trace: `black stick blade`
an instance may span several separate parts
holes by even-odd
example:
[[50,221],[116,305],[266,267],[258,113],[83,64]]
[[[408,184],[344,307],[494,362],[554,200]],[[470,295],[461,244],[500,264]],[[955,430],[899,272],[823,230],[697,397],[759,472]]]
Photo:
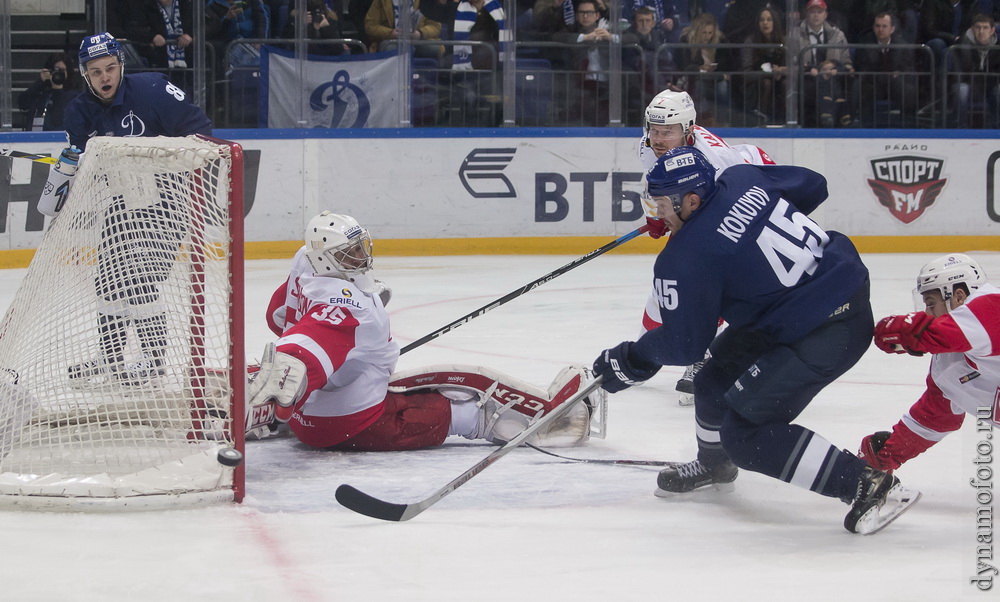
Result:
[[374,518],[387,521],[400,521],[408,519],[412,516],[403,517],[409,505],[386,502],[371,496],[347,484],[342,484],[336,489],[335,498],[343,506],[355,512]]

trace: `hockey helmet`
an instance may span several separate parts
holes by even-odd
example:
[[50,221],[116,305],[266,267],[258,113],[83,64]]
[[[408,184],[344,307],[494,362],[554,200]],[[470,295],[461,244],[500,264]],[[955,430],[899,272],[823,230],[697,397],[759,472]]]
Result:
[[692,98],[687,92],[675,92],[671,90],[664,90],[654,97],[645,110],[644,131],[648,134],[651,125],[667,125],[678,124],[682,125],[684,136],[688,135],[696,120],[697,115]]
[[709,197],[716,188],[715,169],[700,151],[693,147],[684,146],[672,149],[663,154],[646,174],[647,191],[650,196],[664,196],[670,198],[675,212],[679,215],[681,204],[686,193],[694,192],[703,199]]
[[923,266],[917,278],[917,285],[914,291],[915,302],[921,300],[919,307],[923,306],[922,299],[923,295],[930,291],[939,291],[945,301],[951,299],[955,285],[964,284],[970,293],[987,282],[985,273],[976,261],[963,254],[951,254],[936,259]]
[[87,63],[95,59],[107,56],[115,57],[120,64],[123,76],[125,67],[125,60],[123,48],[116,38],[109,33],[103,33],[87,37],[82,40],[78,56],[79,60],[79,70],[92,93],[100,98],[100,95],[94,87],[87,74]]
[[84,38],[81,43],[78,57],[79,59],[79,68],[82,76],[86,74],[86,65],[89,61],[106,56],[114,56],[124,68],[125,63],[124,52],[121,45],[114,36],[109,33],[102,33]]
[[373,268],[373,242],[367,229],[362,228],[353,217],[324,211],[309,221],[305,233],[306,257],[316,275],[338,277],[352,282],[365,292],[374,292],[375,288],[374,280],[368,272]]

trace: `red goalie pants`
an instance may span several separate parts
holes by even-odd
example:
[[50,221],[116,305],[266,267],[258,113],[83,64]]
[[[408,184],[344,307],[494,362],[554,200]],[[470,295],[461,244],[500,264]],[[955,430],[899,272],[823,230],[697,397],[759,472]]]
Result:
[[[362,426],[372,418],[356,415],[332,417],[302,416],[297,411],[289,422],[290,428],[300,441],[310,446],[342,450],[371,451],[402,451],[442,445],[448,434],[451,421],[451,402],[433,390],[407,393],[388,393],[382,403],[372,409],[372,414],[378,417],[366,427]],[[383,408],[381,415],[376,414],[379,408]]]

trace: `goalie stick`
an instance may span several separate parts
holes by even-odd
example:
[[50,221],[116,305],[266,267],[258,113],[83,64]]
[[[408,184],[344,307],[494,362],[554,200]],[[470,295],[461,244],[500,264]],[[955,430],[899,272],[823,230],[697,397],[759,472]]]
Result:
[[639,228],[537,279],[497,299],[429,334],[403,347],[400,352],[401,355],[426,343],[516,298],[597,257],[633,239],[648,230],[649,225],[644,225]]
[[407,504],[400,504],[383,501],[346,484],[342,484],[336,489],[335,496],[340,504],[353,511],[380,520],[401,522],[411,519],[432,506],[524,442],[532,434],[568,413],[572,406],[581,401],[600,386],[602,379],[598,377],[586,384],[575,394],[555,409],[527,427],[518,435],[428,497],[418,502]]
[[4,148],[0,148],[0,156],[6,156],[14,158],[21,158],[43,163],[51,164],[55,164],[58,162],[58,158],[45,155],[35,154]]
[[593,459],[569,457],[558,454],[526,442],[525,445],[535,450],[553,457],[572,462],[630,466],[645,467],[671,467],[680,464],[679,462],[666,461],[642,460],[622,459]]

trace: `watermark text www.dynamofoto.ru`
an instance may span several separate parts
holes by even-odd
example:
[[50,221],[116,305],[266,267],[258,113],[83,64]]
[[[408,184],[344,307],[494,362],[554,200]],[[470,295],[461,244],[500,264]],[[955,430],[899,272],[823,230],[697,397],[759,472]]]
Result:
[[976,433],[979,438],[976,444],[975,469],[975,478],[969,480],[971,485],[975,490],[976,502],[976,565],[975,576],[970,578],[970,583],[983,591],[989,591],[993,586],[993,578],[998,575],[998,570],[993,564],[993,508],[992,504],[993,476],[992,463],[993,459],[992,426],[990,419],[993,407],[977,407]]

